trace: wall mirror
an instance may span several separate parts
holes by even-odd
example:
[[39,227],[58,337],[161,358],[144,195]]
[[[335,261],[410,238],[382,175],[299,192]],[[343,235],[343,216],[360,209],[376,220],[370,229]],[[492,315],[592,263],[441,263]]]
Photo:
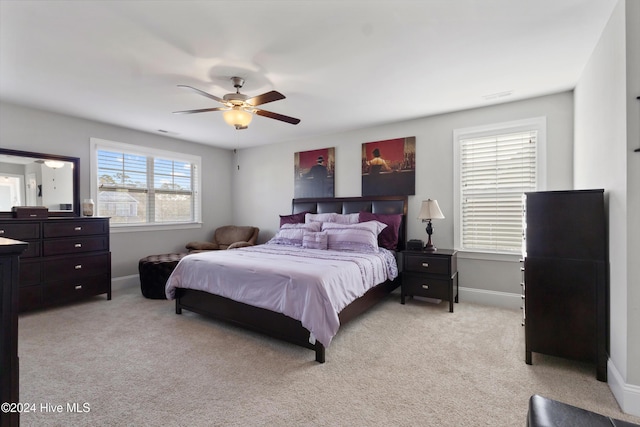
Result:
[[79,189],[79,158],[6,149],[0,149],[0,217],[12,217],[11,211],[14,206],[43,206],[48,208],[50,216],[80,216]]

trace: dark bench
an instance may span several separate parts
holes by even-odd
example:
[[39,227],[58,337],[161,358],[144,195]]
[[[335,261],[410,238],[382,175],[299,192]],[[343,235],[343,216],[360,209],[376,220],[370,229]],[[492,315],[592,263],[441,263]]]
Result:
[[165,290],[166,282],[178,263],[188,253],[173,253],[169,254],[151,255],[139,260],[139,271],[141,290],[144,297],[152,299],[166,299]]
[[603,415],[534,394],[530,399],[529,404],[529,410],[527,420],[527,427],[574,427],[578,426],[593,427],[631,427],[640,425],[607,417]]

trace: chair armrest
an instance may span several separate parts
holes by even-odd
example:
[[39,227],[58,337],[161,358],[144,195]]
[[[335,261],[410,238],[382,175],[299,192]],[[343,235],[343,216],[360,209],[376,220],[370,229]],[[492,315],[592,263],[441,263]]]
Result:
[[189,250],[216,250],[220,249],[218,244],[212,242],[200,241],[194,241],[186,244],[185,248]]
[[253,246],[253,244],[249,242],[245,241],[238,241],[240,242],[235,242],[230,245],[229,246],[227,249],[232,249],[244,247]]

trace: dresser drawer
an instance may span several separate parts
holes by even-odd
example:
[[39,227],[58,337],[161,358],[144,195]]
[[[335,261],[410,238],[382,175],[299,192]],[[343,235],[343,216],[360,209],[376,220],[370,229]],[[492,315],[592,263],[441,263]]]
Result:
[[110,275],[104,274],[102,275],[86,277],[80,280],[53,282],[42,286],[42,296],[46,304],[55,304],[110,292]]
[[35,285],[40,283],[41,279],[41,262],[26,262],[21,260],[19,270],[19,287]]
[[82,221],[74,220],[63,220],[52,222],[43,223],[44,228],[43,233],[44,238],[66,237],[99,234],[106,234],[108,231],[108,219],[107,218],[100,220]]
[[17,240],[25,240],[40,239],[40,223],[36,222],[30,223],[23,222],[21,223],[6,223],[0,224],[0,237],[10,238]]
[[108,236],[96,236],[94,237],[82,237],[62,239],[55,239],[45,240],[43,244],[43,256],[49,256],[65,254],[80,253],[84,253],[94,251],[101,251],[108,250],[109,246]]
[[110,253],[105,254],[91,255],[81,255],[73,257],[60,258],[50,259],[43,262],[43,281],[50,282],[60,280],[78,280],[98,273],[109,272],[110,266]]
[[405,257],[404,264],[405,271],[410,272],[447,275],[451,273],[450,258],[448,257],[439,257],[420,254],[404,254]]
[[27,248],[20,256],[21,259],[28,258],[33,258],[40,257],[41,255],[41,243],[38,239],[37,241],[25,241],[29,244]]
[[414,275],[403,273],[402,278],[402,290],[405,295],[409,295],[426,297],[440,299],[449,301],[450,297],[451,281],[444,279],[433,279],[418,275]]

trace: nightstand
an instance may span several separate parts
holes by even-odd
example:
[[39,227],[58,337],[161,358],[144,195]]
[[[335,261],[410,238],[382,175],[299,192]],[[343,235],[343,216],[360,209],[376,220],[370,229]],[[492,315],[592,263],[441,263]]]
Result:
[[[406,295],[425,297],[449,301],[449,311],[454,312],[453,303],[458,301],[458,287],[457,254],[456,250],[439,249],[432,252],[402,250],[403,264],[401,290],[401,304],[405,304]],[[455,294],[454,291],[454,281],[455,283]]]

